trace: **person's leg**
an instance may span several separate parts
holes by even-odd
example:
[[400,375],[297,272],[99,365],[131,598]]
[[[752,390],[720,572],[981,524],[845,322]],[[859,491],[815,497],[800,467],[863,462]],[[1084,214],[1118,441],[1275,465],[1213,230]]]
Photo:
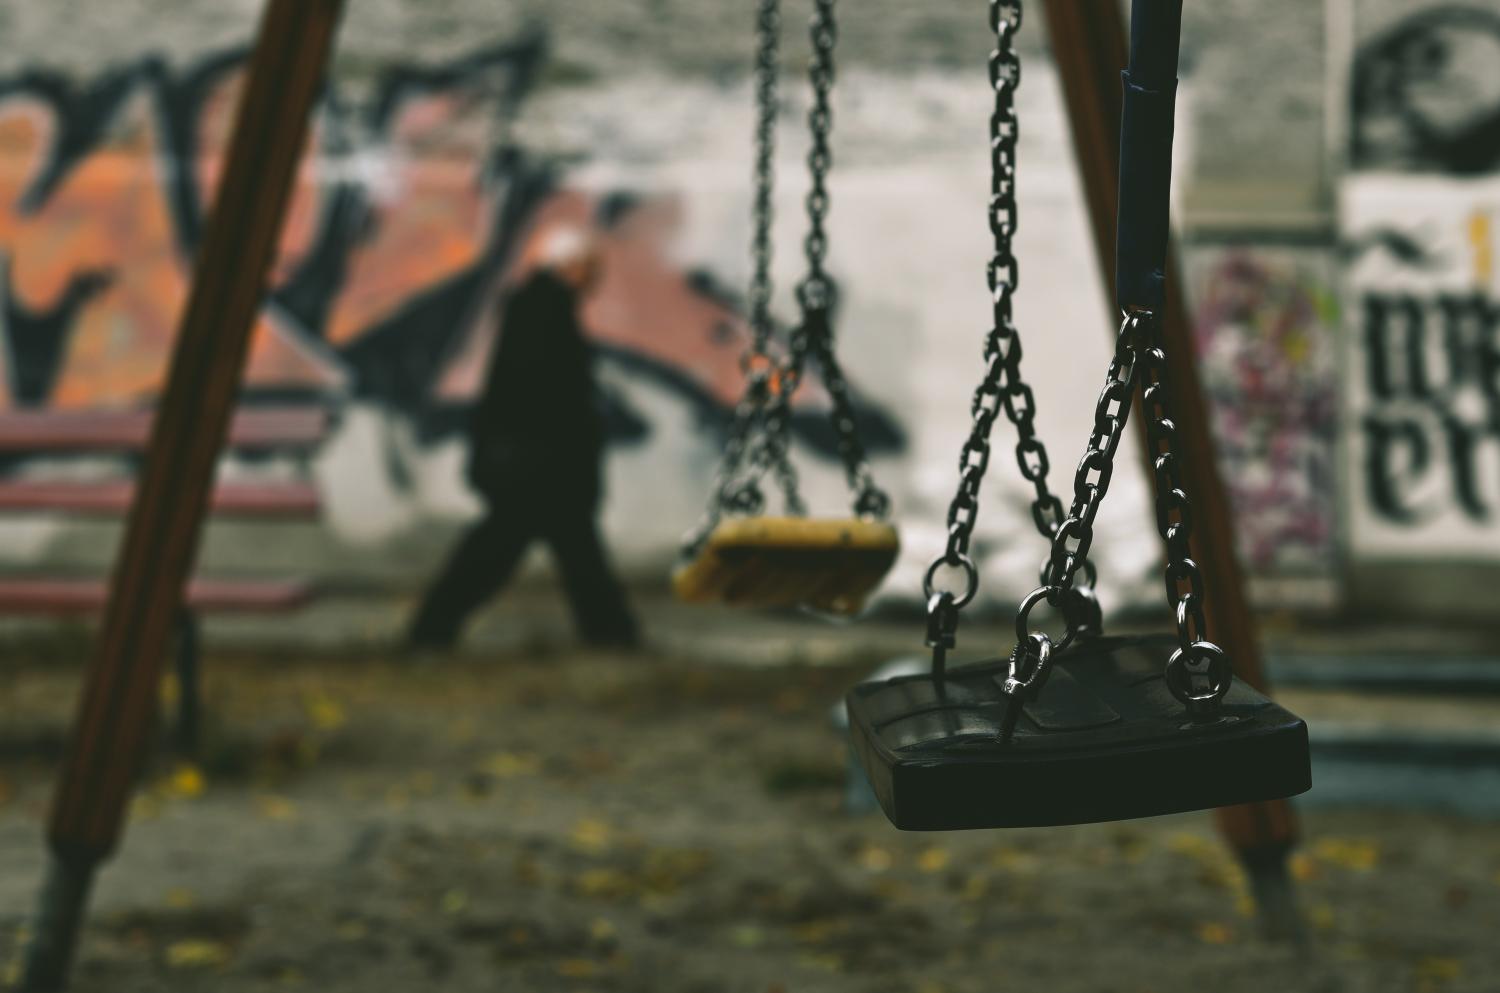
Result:
[[410,625],[407,638],[409,645],[420,648],[450,648],[455,644],[468,617],[510,579],[532,537],[532,530],[527,515],[518,513],[502,499],[492,502],[485,516],[464,534],[437,579],[432,583]]
[[624,590],[612,570],[597,525],[592,506],[585,504],[555,509],[544,523],[544,535],[552,551],[566,590],[578,629],[584,640],[593,644],[633,647],[639,643],[639,625],[627,602]]

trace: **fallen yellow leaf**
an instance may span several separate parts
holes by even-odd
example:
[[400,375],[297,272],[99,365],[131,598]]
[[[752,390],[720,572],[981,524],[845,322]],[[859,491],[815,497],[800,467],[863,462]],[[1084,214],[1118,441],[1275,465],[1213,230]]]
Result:
[[918,857],[917,864],[921,871],[931,873],[939,872],[946,868],[950,859],[949,853],[944,849],[936,847],[925,849]]
[[539,771],[540,761],[536,756],[524,753],[500,752],[489,757],[482,765],[482,771],[498,779],[509,779],[518,777],[535,775]]
[[616,899],[626,896],[634,889],[632,882],[626,874],[618,870],[609,868],[599,868],[583,872],[575,879],[575,888],[580,895],[597,898]]
[[1419,961],[1417,968],[1417,975],[1422,978],[1444,982],[1452,981],[1461,977],[1463,973],[1462,963],[1456,958],[1440,956],[1428,956]]
[[163,791],[172,797],[191,798],[201,796],[206,788],[206,780],[201,770],[195,765],[185,763],[178,766],[163,784]]
[[1309,921],[1316,928],[1320,930],[1328,930],[1334,927],[1335,921],[1335,913],[1333,907],[1327,903],[1320,903],[1312,906],[1308,912]]
[[179,969],[210,968],[226,965],[231,957],[231,950],[223,943],[206,940],[184,940],[170,944],[166,950],[166,963],[170,968]]
[[597,854],[607,849],[610,844],[612,832],[608,824],[596,819],[585,818],[578,821],[570,833],[570,838],[575,847],[586,852]]
[[318,731],[329,732],[337,730],[347,724],[347,715],[342,705],[336,700],[324,693],[313,693],[304,698],[304,710],[309,720]]
[[288,798],[276,795],[261,795],[256,798],[256,804],[259,815],[269,820],[284,821],[295,819],[297,812],[295,804]]
[[1379,848],[1376,843],[1363,839],[1323,838],[1316,843],[1313,850],[1314,857],[1321,861],[1356,871],[1368,871],[1374,868],[1379,859]]
[[875,872],[883,872],[889,869],[893,863],[893,857],[888,850],[876,845],[870,844],[860,849],[856,857],[859,864],[868,871]]
[[1320,871],[1316,863],[1307,855],[1299,852],[1294,854],[1290,860],[1290,868],[1293,878],[1299,882],[1305,882],[1316,878],[1320,875]]
[[167,906],[176,909],[184,909],[191,908],[196,902],[195,894],[189,889],[182,887],[175,887],[168,890],[165,896],[165,902]]
[[1211,858],[1219,853],[1218,846],[1199,835],[1184,833],[1177,833],[1168,838],[1167,847],[1174,853],[1200,859]]
[[1222,945],[1228,943],[1233,937],[1233,931],[1223,924],[1216,922],[1202,922],[1197,929],[1197,937],[1206,943]]

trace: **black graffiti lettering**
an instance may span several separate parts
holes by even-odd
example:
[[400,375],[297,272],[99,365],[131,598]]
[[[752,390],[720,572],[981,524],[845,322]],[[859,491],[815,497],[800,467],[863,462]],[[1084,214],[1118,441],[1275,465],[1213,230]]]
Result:
[[1442,417],[1442,427],[1446,439],[1455,493],[1459,506],[1467,516],[1477,521],[1487,521],[1490,516],[1490,506],[1481,493],[1478,465],[1482,442],[1495,442],[1497,438],[1488,426],[1476,427],[1464,423],[1453,417]]
[[1402,398],[1425,398],[1431,395],[1427,376],[1423,307],[1418,299],[1409,295],[1368,294],[1364,299],[1365,350],[1368,364],[1367,379],[1376,400],[1387,401]]
[[1437,298],[1436,306],[1442,316],[1444,352],[1449,374],[1449,382],[1456,387],[1472,384],[1478,387],[1492,411],[1500,394],[1500,311],[1500,307],[1479,292],[1460,295],[1442,295]]
[[1368,416],[1363,423],[1366,444],[1364,469],[1367,497],[1379,515],[1389,520],[1413,525],[1426,516],[1410,504],[1410,493],[1426,474],[1431,460],[1431,447],[1429,439],[1421,424],[1411,420],[1390,422]]

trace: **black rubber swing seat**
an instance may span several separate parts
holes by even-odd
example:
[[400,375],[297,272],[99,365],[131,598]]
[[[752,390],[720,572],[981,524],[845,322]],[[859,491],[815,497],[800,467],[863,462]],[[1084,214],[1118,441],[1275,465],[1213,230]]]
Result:
[[941,682],[926,674],[860,684],[846,698],[854,745],[881,806],[894,825],[902,830],[946,830],[1058,825],[1127,819],[1281,798],[1305,792],[1312,785],[1306,723],[1239,680],[1233,683],[1214,719],[1195,723],[1169,691],[1162,674],[1177,641],[1167,634],[1130,638],[1101,638],[1081,643],[1059,656],[1035,699],[1025,704],[1013,738],[1005,744],[998,737],[1007,698],[1000,690],[1008,672],[1008,659],[951,669]]
[[723,519],[712,531],[695,556],[673,573],[675,595],[686,602],[722,602],[735,605],[766,607],[805,606],[837,614],[857,613],[894,563],[900,547],[897,530],[888,523],[855,519],[826,519],[791,517],[751,517]]

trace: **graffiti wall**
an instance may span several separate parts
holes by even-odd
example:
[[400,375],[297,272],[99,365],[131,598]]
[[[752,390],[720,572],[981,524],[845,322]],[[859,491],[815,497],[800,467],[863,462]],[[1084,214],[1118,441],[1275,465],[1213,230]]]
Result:
[[[546,38],[533,34],[436,65],[391,64],[355,99],[331,84],[320,104],[246,370],[244,403],[318,403],[340,413],[379,412],[378,464],[382,486],[411,489],[429,468],[422,457],[459,437],[499,327],[499,300],[533,263],[530,249],[558,225],[593,229],[605,255],[605,279],[583,316],[610,375],[602,399],[614,441],[626,445],[647,440],[654,426],[617,384],[622,376],[671,396],[691,410],[696,429],[710,436],[723,430],[741,387],[738,357],[746,339],[736,294],[714,273],[673,260],[682,204],[667,191],[644,195],[622,188],[580,190],[552,155],[526,147],[509,134],[546,55]],[[149,405],[161,386],[197,245],[220,170],[243,72],[244,52],[235,49],[175,67],[152,57],[81,81],[38,68],[0,81],[0,411],[106,409]],[[832,455],[835,442],[823,416],[828,400],[814,382],[797,397],[792,429],[817,453]],[[865,400],[856,384],[857,413],[875,453],[895,451],[902,439],[893,418]],[[379,537],[389,526],[357,520],[365,503],[343,501],[329,493],[335,519],[349,534]]]
[[[750,93],[744,83],[634,77],[564,86],[537,84],[544,42],[526,37],[439,64],[386,64],[359,90],[333,84],[323,99],[254,345],[245,402],[322,402],[335,410],[337,428],[313,465],[337,548],[309,541],[306,567],[422,582],[449,540],[432,522],[460,523],[477,508],[463,481],[463,424],[499,328],[498,301],[532,263],[533,248],[554,225],[593,227],[605,251],[604,281],[583,314],[596,348],[611,434],[605,526],[621,563],[656,576],[701,514],[741,379],[741,288],[748,282]],[[242,61],[233,51],[175,65],[149,60],[82,79],[33,70],[0,82],[0,248],[6,262],[0,412],[150,405],[159,385],[225,143]],[[904,552],[890,589],[916,599],[925,565],[940,549],[988,319],[987,155],[972,125],[989,114],[987,91],[967,74],[935,71],[908,77],[852,72],[836,92],[830,267],[843,288],[839,337],[864,437],[904,529]],[[1093,259],[1056,77],[1039,62],[1022,90],[1024,176],[1017,252],[1023,274],[1016,312],[1038,401],[1037,426],[1062,469],[1089,434],[1095,385],[1107,363],[1113,323]],[[1156,601],[1160,550],[1137,454],[1125,454],[1096,527],[1099,567],[1112,579],[1106,605]],[[1029,523],[1028,484],[997,458],[973,546],[987,573],[981,600],[1010,607],[1032,584],[1045,549]],[[802,261],[806,94],[789,85],[780,121],[775,241],[776,314],[788,321]],[[810,506],[826,514],[848,507],[823,391],[811,380],[794,399],[794,447]],[[223,551],[222,564],[269,552],[259,536]],[[375,549],[368,558],[339,558],[352,547]],[[298,551],[282,543],[280,568]],[[54,469],[14,463],[13,473]]]
[[1347,466],[1353,551],[1371,556],[1484,558],[1500,554],[1500,376],[1500,302],[1496,298],[1496,224],[1500,222],[1500,182],[1429,177],[1368,176],[1347,180],[1343,193],[1345,240],[1350,249],[1345,394],[1349,430]]
[[1328,577],[1335,571],[1337,543],[1337,442],[1339,409],[1336,367],[1338,304],[1335,266],[1322,248],[1260,244],[1200,244],[1189,257],[1201,374],[1213,408],[1221,465],[1236,511],[1243,564],[1254,577]]
[[1350,174],[1342,180],[1339,203],[1346,306],[1343,382],[1346,435],[1344,469],[1351,553],[1362,558],[1485,560],[1500,554],[1500,403],[1495,372],[1500,345],[1494,264],[1500,193],[1500,124],[1500,6],[1480,3],[1393,4],[1365,3],[1357,7],[1358,46],[1350,77]]

